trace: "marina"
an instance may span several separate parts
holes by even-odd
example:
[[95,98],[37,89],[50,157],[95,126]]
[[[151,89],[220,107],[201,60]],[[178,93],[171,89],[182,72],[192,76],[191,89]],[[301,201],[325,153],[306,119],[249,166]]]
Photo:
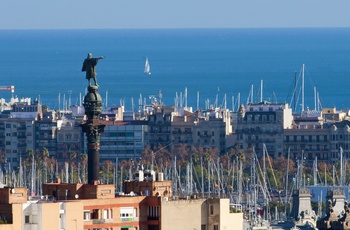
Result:
[[[89,146],[74,152],[66,139],[57,145],[55,157],[51,157],[48,149],[36,147],[36,151],[7,150],[8,161],[4,161],[0,175],[1,187],[13,189],[27,187],[30,200],[35,197],[48,200],[48,190],[52,199],[73,198],[68,188],[63,196],[58,190],[52,191],[45,186],[70,186],[69,184],[84,184],[111,188],[108,196],[125,196],[125,183],[140,182],[140,174],[148,178],[141,182],[159,181],[168,185],[162,190],[129,190],[126,196],[154,196],[169,201],[203,200],[229,206],[225,216],[242,215],[243,229],[330,229],[343,229],[347,222],[346,189],[349,179],[347,173],[348,147],[331,142],[342,135],[342,129],[346,129],[348,109],[340,110],[323,107],[327,101],[321,92],[325,80],[307,84],[310,76],[309,65],[301,64],[293,74],[288,68],[282,71],[292,86],[287,95],[287,84],[279,82],[280,67],[271,72],[274,77],[264,75],[257,85],[252,85],[247,76],[264,73],[261,69],[256,72],[237,70],[216,76],[225,63],[230,67],[237,66],[231,62],[234,57],[228,56],[210,70],[201,55],[194,59],[189,55],[175,64],[174,71],[161,69],[169,65],[161,54],[147,52],[152,61],[152,77],[145,77],[141,74],[151,75],[149,59],[144,53],[126,63],[124,56],[119,62],[137,71],[126,72],[110,69],[118,60],[113,59],[113,53],[97,49],[93,53],[107,55],[94,58],[90,52],[84,61],[82,71],[87,73],[88,87],[77,96],[79,90],[74,79],[52,77],[68,84],[55,85],[59,91],[67,85],[78,92],[68,89],[67,93],[58,93],[58,98],[46,104],[49,95],[56,93],[51,89],[49,94],[40,95],[31,102],[29,98],[16,97],[17,92],[31,94],[29,85],[24,91],[22,82],[5,82],[1,88],[12,99],[1,104],[4,119],[39,118],[37,122],[11,125],[18,128],[18,143],[25,147],[23,140],[23,128],[28,129],[27,133],[35,133],[37,138],[33,145],[53,147],[47,140],[52,121],[46,124],[46,118],[58,121],[57,130],[73,130],[81,127],[87,138],[74,146]],[[107,131],[107,137],[103,136],[104,128],[119,122],[120,126],[127,125],[130,121],[147,126],[146,131],[124,132]],[[128,152],[107,151],[125,144],[126,150],[139,141],[129,141],[138,135],[144,148],[141,152],[133,151],[133,157],[126,157]],[[175,31],[137,31],[153,36],[151,32],[164,36]],[[216,38],[209,30],[193,30],[194,35],[208,34]],[[86,216],[94,218],[93,224],[101,224],[93,210]],[[315,129],[321,130],[321,134],[295,134]],[[230,39],[232,30],[219,30]],[[125,94],[116,105],[116,92]],[[100,59],[99,67],[105,71],[95,72],[95,66]],[[282,103],[277,99],[281,92],[286,96]],[[187,85],[197,89],[194,97]],[[213,54],[208,63],[213,64],[217,54]],[[250,92],[243,96],[241,92],[246,86]],[[208,211],[214,215],[214,206],[208,205]],[[138,95],[138,103],[134,103],[132,94]],[[56,137],[71,137],[66,134],[58,133]],[[127,102],[126,96],[131,96],[131,107]],[[3,123],[2,130],[12,127]],[[343,70],[343,77],[348,75],[348,70]],[[112,36],[120,35],[118,31],[113,31]],[[224,43],[223,47],[230,47],[231,43]],[[123,141],[110,137],[124,137]],[[128,37],[136,31],[127,31]],[[75,75],[85,76],[79,70]],[[275,94],[273,87],[281,91]],[[182,64],[185,69],[175,68]],[[59,71],[53,69],[48,75]],[[43,116],[41,105],[47,115]],[[197,66],[206,67],[198,71]],[[102,150],[100,159],[100,137]],[[3,131],[3,138],[9,136]],[[191,48],[185,46],[186,53]],[[144,72],[142,65],[145,56]],[[205,127],[218,127],[210,130]],[[83,195],[77,193],[76,199]],[[267,37],[271,31],[265,31]],[[41,81],[35,87],[40,88]],[[140,89],[147,91],[136,93]],[[27,138],[26,144],[32,142]]]

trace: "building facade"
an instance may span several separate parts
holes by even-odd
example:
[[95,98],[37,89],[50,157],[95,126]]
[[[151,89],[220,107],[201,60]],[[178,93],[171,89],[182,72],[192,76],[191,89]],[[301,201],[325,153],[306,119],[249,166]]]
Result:
[[270,156],[272,156],[276,158],[284,154],[283,143],[283,135],[284,129],[291,128],[293,120],[292,111],[287,104],[273,104],[266,102],[262,102],[257,104],[248,104],[246,109],[242,104],[239,109],[237,117],[237,127],[236,131],[237,137],[237,143],[240,149],[254,148],[254,149],[258,156],[262,156],[265,146]]

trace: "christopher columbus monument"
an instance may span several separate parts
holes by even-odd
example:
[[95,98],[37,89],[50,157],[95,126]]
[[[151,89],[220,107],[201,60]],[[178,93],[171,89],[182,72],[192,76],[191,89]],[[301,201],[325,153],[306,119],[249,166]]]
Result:
[[[83,105],[85,109],[86,120],[81,124],[82,130],[86,135],[87,139],[88,159],[88,184],[94,184],[98,183],[99,179],[99,160],[100,142],[100,138],[101,134],[104,130],[105,125],[100,123],[99,117],[102,111],[102,99],[98,91],[98,86],[96,76],[96,66],[99,60],[105,58],[103,57],[93,58],[91,53],[89,53],[87,58],[84,60],[82,70],[86,72],[86,78],[88,81],[88,87],[87,85],[88,92],[85,96]],[[95,83],[93,86],[90,81],[92,77]]]

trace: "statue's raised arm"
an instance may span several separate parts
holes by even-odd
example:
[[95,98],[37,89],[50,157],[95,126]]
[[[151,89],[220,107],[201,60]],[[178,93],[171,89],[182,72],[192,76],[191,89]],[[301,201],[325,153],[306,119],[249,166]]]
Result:
[[101,56],[97,58],[93,58],[91,53],[88,53],[88,55],[86,59],[84,60],[82,68],[83,69],[81,70],[86,72],[86,79],[88,79],[89,86],[91,86],[90,79],[93,78],[95,85],[98,86],[96,76],[96,68],[95,68],[99,60],[104,58],[104,56]]

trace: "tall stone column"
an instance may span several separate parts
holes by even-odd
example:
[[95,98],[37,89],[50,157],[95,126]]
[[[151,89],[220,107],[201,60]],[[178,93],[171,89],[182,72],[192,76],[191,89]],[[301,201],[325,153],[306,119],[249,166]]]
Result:
[[84,98],[84,102],[85,114],[87,118],[85,122],[81,124],[82,130],[86,135],[87,139],[88,159],[88,183],[93,184],[99,181],[99,160],[100,142],[100,138],[101,134],[104,130],[105,125],[100,123],[99,116],[102,111],[102,99],[98,91],[98,85],[88,85],[88,92]]

